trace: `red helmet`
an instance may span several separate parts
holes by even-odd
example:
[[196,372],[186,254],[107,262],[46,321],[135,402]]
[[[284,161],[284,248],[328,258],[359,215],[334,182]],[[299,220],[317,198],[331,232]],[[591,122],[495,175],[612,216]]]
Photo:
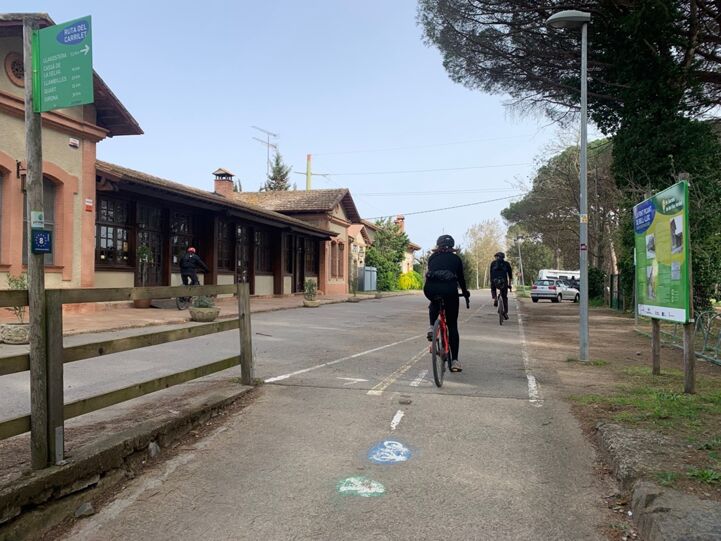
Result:
[[191,246],[192,247],[188,247],[187,252],[192,253],[196,253],[196,249],[195,248]]

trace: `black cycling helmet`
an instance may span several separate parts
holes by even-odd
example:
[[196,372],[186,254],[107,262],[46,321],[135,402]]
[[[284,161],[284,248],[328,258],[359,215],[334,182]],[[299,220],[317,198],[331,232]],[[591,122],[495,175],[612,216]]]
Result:
[[494,257],[499,257],[500,259],[504,259],[505,257],[505,256],[504,252],[500,252],[500,251],[495,254],[494,253]]
[[446,248],[450,249],[455,246],[455,242],[452,236],[448,235],[442,235],[437,239],[436,244],[437,248]]

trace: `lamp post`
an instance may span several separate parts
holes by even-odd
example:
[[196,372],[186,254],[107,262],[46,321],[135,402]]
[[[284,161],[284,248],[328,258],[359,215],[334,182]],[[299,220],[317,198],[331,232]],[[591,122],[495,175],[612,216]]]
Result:
[[580,274],[580,361],[589,361],[588,296],[588,254],[587,250],[588,238],[587,185],[587,40],[588,23],[591,19],[591,13],[574,10],[567,10],[556,13],[547,19],[546,24],[554,28],[580,28],[582,35],[581,58],[581,108],[580,175],[579,250]]
[[525,282],[524,278],[523,269],[521,249],[521,245],[520,241],[526,238],[522,235],[520,235],[515,238],[518,247],[519,263],[519,267],[522,287],[525,292]]

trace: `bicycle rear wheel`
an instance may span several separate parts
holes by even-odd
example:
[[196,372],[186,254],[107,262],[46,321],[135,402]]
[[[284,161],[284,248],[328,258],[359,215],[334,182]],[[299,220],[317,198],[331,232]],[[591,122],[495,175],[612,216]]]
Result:
[[189,307],[191,298],[189,297],[176,297],[176,305],[179,311],[180,310],[184,310],[188,308]]
[[440,320],[436,320],[434,325],[431,346],[431,350],[433,371],[434,379],[436,386],[440,388],[443,383],[445,369],[444,352],[441,334],[441,329]]
[[499,324],[503,326],[504,318],[504,312],[505,310],[503,298],[499,295],[498,298],[498,308]]

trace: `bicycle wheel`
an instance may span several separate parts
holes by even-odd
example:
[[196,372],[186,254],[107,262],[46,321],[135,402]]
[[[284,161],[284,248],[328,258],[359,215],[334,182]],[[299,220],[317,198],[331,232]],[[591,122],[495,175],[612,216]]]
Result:
[[188,308],[190,304],[190,297],[182,297],[178,296],[180,297],[176,297],[176,305],[179,311],[180,310],[184,310]]
[[431,350],[433,370],[434,380],[437,387],[442,387],[444,375],[445,370],[443,345],[442,341],[440,320],[436,320],[434,325],[431,346]]
[[499,295],[498,298],[498,308],[499,324],[503,326],[504,316],[504,308],[505,310],[503,298]]

